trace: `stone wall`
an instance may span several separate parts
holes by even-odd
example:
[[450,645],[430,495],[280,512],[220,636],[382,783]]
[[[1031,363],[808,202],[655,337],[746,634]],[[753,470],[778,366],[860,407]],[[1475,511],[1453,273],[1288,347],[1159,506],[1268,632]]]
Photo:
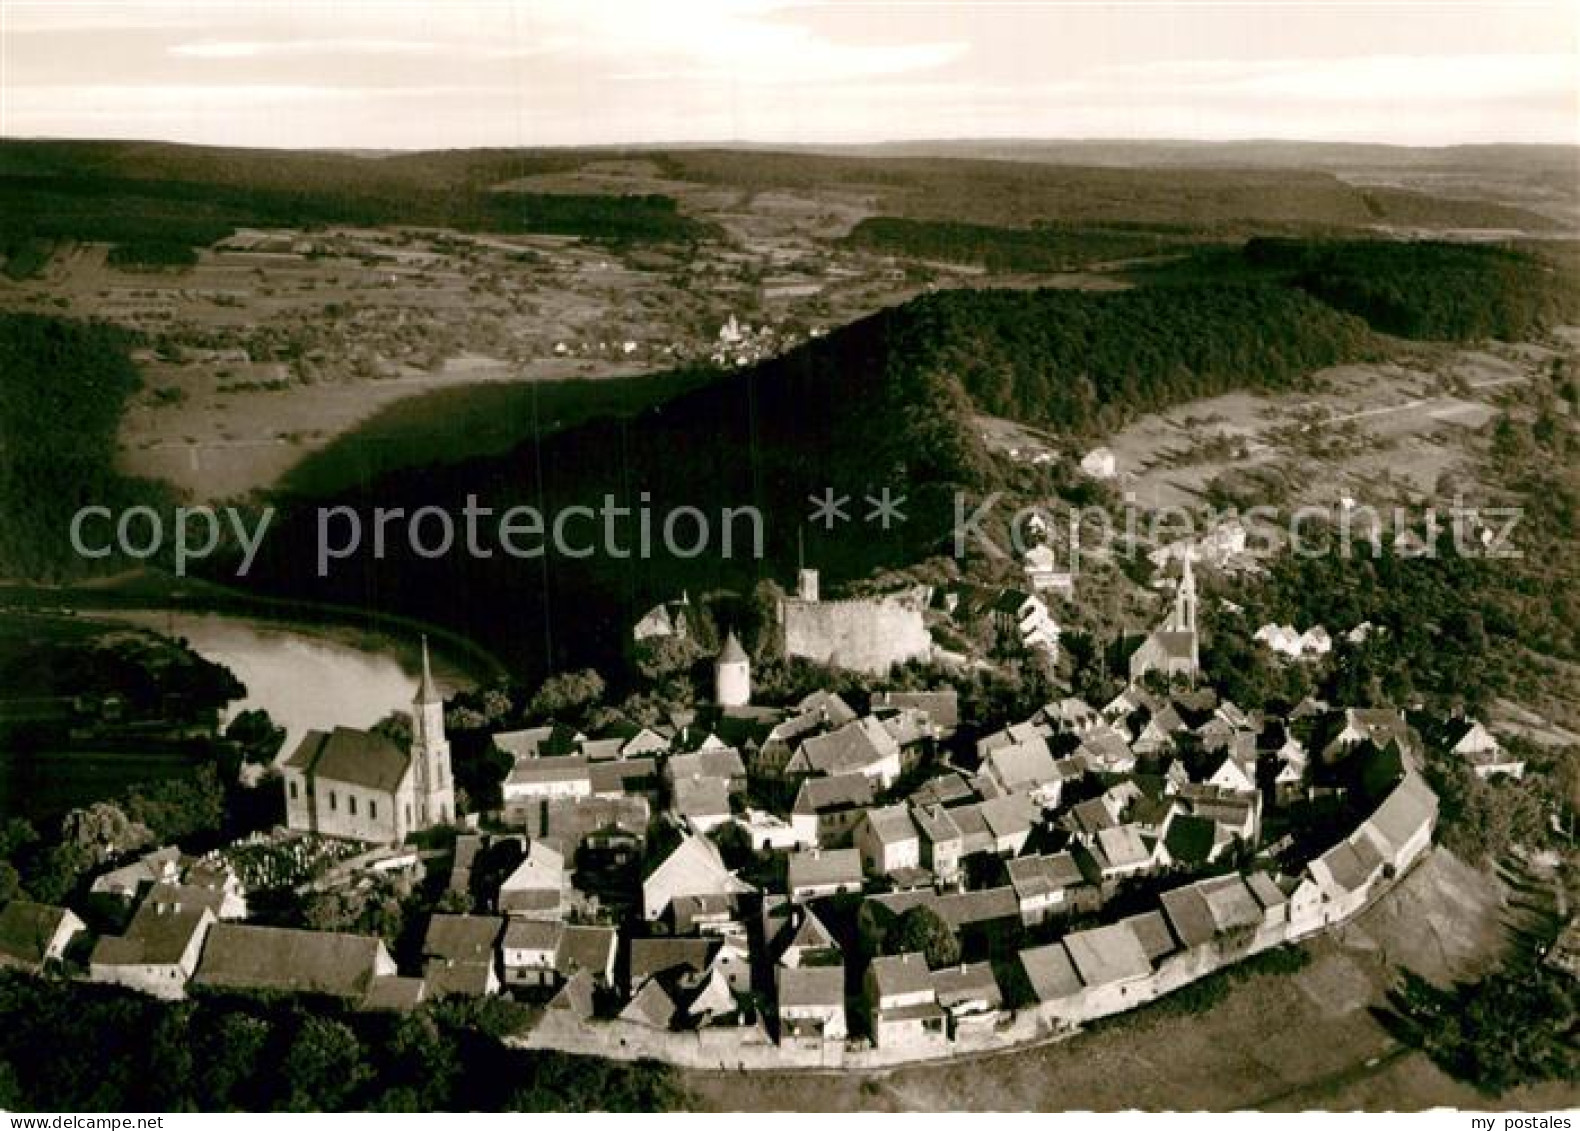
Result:
[[925,589],[877,598],[811,602],[786,597],[779,608],[786,655],[865,673],[882,674],[895,665],[931,656],[932,642],[924,621]]

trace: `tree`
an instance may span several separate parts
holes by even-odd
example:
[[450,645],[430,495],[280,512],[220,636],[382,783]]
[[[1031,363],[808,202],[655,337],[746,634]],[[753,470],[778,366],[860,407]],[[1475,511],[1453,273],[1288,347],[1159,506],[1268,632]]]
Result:
[[556,719],[573,722],[581,720],[589,710],[603,699],[606,689],[603,678],[592,668],[552,676],[543,682],[530,702],[529,713],[538,719]]
[[276,726],[267,711],[262,709],[251,709],[239,713],[226,728],[225,737],[241,746],[243,762],[267,764],[273,761],[283,744],[286,734],[285,728]]
[[71,810],[62,821],[61,842],[87,853],[90,865],[103,863],[122,854],[150,845],[154,839],[151,830],[128,817],[121,807],[109,802],[97,802],[87,807]]
[[410,746],[412,738],[412,718],[407,712],[398,710],[391,712],[374,724],[371,731],[388,739],[401,749],[406,749]]
[[953,965],[959,962],[961,953],[958,939],[945,921],[927,905],[918,905],[902,913],[887,934],[884,943],[885,953],[896,954],[919,952],[923,954],[930,967],[937,968]]
[[225,816],[225,791],[216,766],[207,763],[187,777],[173,778],[133,788],[127,795],[125,809],[128,820],[149,830],[152,838],[162,842],[175,841],[218,832],[223,825]]
[[287,1109],[294,1111],[338,1111],[347,1109],[352,1099],[372,1075],[362,1046],[355,1032],[345,1023],[328,1017],[309,1015],[303,1019],[282,1065],[282,1073],[290,1089],[286,1102]]

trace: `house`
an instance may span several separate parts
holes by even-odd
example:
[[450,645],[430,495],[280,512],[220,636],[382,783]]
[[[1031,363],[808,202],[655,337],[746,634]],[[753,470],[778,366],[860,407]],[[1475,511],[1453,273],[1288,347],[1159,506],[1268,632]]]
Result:
[[621,1011],[619,1019],[633,1024],[668,1031],[679,1015],[679,1008],[668,992],[658,980],[653,979],[646,982]]
[[422,978],[394,975],[381,975],[375,977],[359,1008],[367,1012],[407,1013],[416,1009],[427,1000],[427,985]]
[[[1041,787],[1052,787],[1056,795],[1062,780],[1046,741],[1039,737],[1036,741],[999,747],[990,753],[984,763],[984,770],[1003,793],[1037,790]],[[1057,804],[1056,796],[1049,804]]]
[[0,910],[0,969],[15,969],[35,974],[60,961],[74,937],[87,929],[81,919],[69,909],[19,899],[13,900]]
[[1001,855],[1014,856],[1022,851],[1034,826],[1041,821],[1042,807],[1027,793],[1014,793],[984,801],[973,807],[990,833],[991,851]]
[[1130,923],[1122,922],[1066,935],[1062,941],[1081,983],[1085,1008],[1095,1016],[1132,1007],[1150,996],[1145,990],[1154,969],[1145,949]]
[[1038,596],[1013,589],[1003,589],[989,606],[992,622],[1001,637],[1015,642],[1027,650],[1042,652],[1050,662],[1057,659],[1061,629],[1051,614],[1046,603]]
[[181,888],[158,884],[142,902],[122,935],[100,937],[90,956],[89,973],[91,981],[120,985],[166,999],[179,999],[185,995],[186,985],[195,972],[207,934],[218,919],[213,908],[221,901],[181,901]]
[[800,903],[836,895],[861,892],[863,882],[861,857],[855,848],[823,850],[814,848],[789,854],[787,866],[787,889],[791,902]]
[[694,833],[703,834],[729,822],[732,818],[728,779],[713,777],[685,777],[675,782],[673,787],[672,810]]
[[516,868],[501,884],[496,903],[497,910],[508,915],[534,919],[553,920],[562,918],[568,909],[571,882],[563,854],[557,845],[538,839],[531,842],[525,856]]
[[938,1004],[936,988],[923,954],[908,953],[903,955],[876,957],[870,963],[864,979],[864,998],[869,1015],[870,1029],[874,1044],[880,1048],[913,1047],[947,1039],[947,1015]]
[[881,709],[915,710],[924,714],[936,737],[941,740],[951,737],[958,730],[960,719],[958,692],[952,688],[930,691],[886,691],[878,693],[872,701],[872,709],[875,713]]
[[1171,704],[1165,704],[1146,718],[1133,744],[1134,754],[1150,757],[1171,749],[1178,734],[1188,728],[1176,708]]
[[716,896],[728,902],[755,889],[733,875],[725,866],[715,845],[704,837],[687,833],[681,841],[642,882],[643,915],[649,921],[655,921],[669,911],[674,901],[683,897]]
[[1481,722],[1471,719],[1460,719],[1451,724],[1444,740],[1450,752],[1466,761],[1477,776],[1485,778],[1501,775],[1521,779],[1525,768],[1524,760],[1506,754],[1496,737]]
[[362,1002],[377,978],[397,974],[396,966],[381,939],[369,936],[221,922],[210,928],[191,984],[217,990],[296,993],[329,996],[356,1003]]
[[569,797],[589,797],[594,794],[589,760],[578,754],[517,760],[502,785],[502,795],[507,807],[514,807],[523,802]]
[[188,891],[206,893],[208,905],[218,920],[244,920],[249,913],[245,889],[240,879],[230,867],[216,859],[202,859],[188,868],[180,887]]
[[953,885],[959,877],[961,860],[964,854],[964,834],[947,809],[940,805],[913,805],[912,819],[919,832],[920,864],[928,869],[941,885]]
[[310,730],[281,768],[286,792],[286,822],[289,828],[330,836],[381,843],[402,843],[410,833],[451,822],[455,814],[450,752],[444,729],[443,700],[433,680],[425,638],[422,647],[422,675],[412,707],[412,738],[406,751],[380,733],[340,727],[328,733]]
[[898,804],[869,810],[855,828],[854,839],[862,862],[873,874],[886,875],[920,867],[921,857],[920,837],[906,804]]
[[827,733],[806,739],[792,757],[787,766],[787,773],[831,776],[858,772],[882,788],[890,787],[902,772],[900,746],[875,717],[867,716]]
[[1104,722],[1102,714],[1079,697],[1066,697],[1043,707],[1042,713],[1054,730],[1061,734],[1085,735]]
[[518,810],[528,838],[550,840],[563,847],[565,856],[574,857],[580,850],[628,862],[640,859],[646,841],[647,829],[651,819],[651,808],[646,798],[638,796],[549,798],[526,804]]
[[1062,941],[1042,946],[1022,949],[1018,956],[1021,967],[1036,999],[1045,1004],[1073,1002],[1083,990],[1083,984]]
[[690,634],[691,628],[692,609],[687,595],[683,594],[680,599],[656,604],[635,622],[632,631],[633,642],[640,643],[646,641],[672,638],[685,640]]
[[1285,897],[1268,876],[1254,873],[1250,880],[1239,873],[1211,877],[1165,893],[1161,896],[1162,912],[1174,934],[1185,949],[1212,948],[1220,954],[1242,954],[1267,942],[1281,938]]
[[744,813],[735,815],[734,822],[747,836],[754,851],[790,851],[798,848],[816,846],[815,834],[805,838],[793,824],[766,810],[747,808]]
[[842,961],[841,949],[831,933],[812,909],[791,903],[783,903],[777,907],[764,911],[764,938],[777,966],[831,965]]
[[1402,754],[1416,750],[1414,738],[1402,712],[1387,708],[1345,708],[1341,726],[1323,748],[1323,759],[1330,761],[1338,759],[1357,745],[1368,742],[1379,750],[1391,745],[1396,746]]
[[1206,784],[1232,792],[1249,793],[1257,791],[1255,756],[1252,750],[1252,757],[1248,759],[1233,751],[1227,754],[1221,764],[1207,780]]
[[481,996],[498,993],[501,985],[496,968],[496,954],[506,920],[496,916],[436,914],[431,916],[422,946],[424,980],[434,996]]
[[776,971],[776,997],[780,1043],[790,1045],[806,1044],[817,1045],[825,1041],[843,1041],[848,1035],[845,1002],[845,973],[843,964],[837,963],[832,965],[779,967]]
[[612,927],[589,925],[565,925],[562,930],[555,956],[555,968],[562,979],[571,980],[584,977],[591,979],[593,985],[606,988],[614,984],[618,932]]
[[1156,865],[1156,838],[1145,835],[1137,824],[1129,823],[1099,830],[1088,849],[1097,865],[1101,879],[1105,882],[1112,882],[1149,871]]
[[990,963],[986,961],[950,967],[932,972],[937,1003],[948,1014],[950,1035],[953,1039],[991,1031],[1004,1016],[1004,997]]
[[181,852],[176,846],[166,846],[145,854],[132,863],[114,869],[95,878],[90,888],[91,894],[131,901],[141,896],[145,889],[157,883],[178,881],[181,873]]
[[512,918],[506,926],[501,945],[504,985],[511,986],[554,987],[578,977],[587,977],[590,987],[613,985],[618,935],[613,927],[586,926]]
[[[660,778],[655,758],[648,756],[626,758],[605,762],[591,762],[587,767],[587,776],[592,795],[596,798],[609,800],[638,799],[654,804],[659,797]],[[506,806],[508,812],[520,809],[520,801]],[[574,799],[578,794],[573,790],[569,795]]]
[[1028,548],[1023,556],[1022,570],[1028,584],[1034,593],[1055,591],[1068,596],[1074,593],[1074,576],[1071,571],[1059,569],[1054,551],[1044,543]]
[[1401,874],[1429,848],[1438,813],[1438,798],[1421,776],[1408,770],[1400,782],[1366,822],[1360,827],[1359,834],[1371,840],[1389,868]]
[[825,777],[808,778],[801,783],[792,808],[791,824],[800,843],[809,843],[824,847],[838,847],[849,843],[856,825],[874,801],[873,782],[859,772]]
[[698,981],[710,969],[713,958],[722,945],[718,939],[704,938],[655,938],[632,938],[629,943],[628,964],[629,987],[634,994],[649,981],[660,978],[673,983],[685,980]]
[[501,945],[501,954],[505,985],[511,987],[551,987],[557,985],[559,980],[555,960],[564,926],[561,922],[512,918],[507,922]]
[[[1132,771],[1136,763],[1136,754],[1122,733],[1111,725],[1100,725],[1084,734],[1076,752],[1076,759],[1096,772],[1125,774]],[[1061,768],[1061,773],[1066,775],[1070,772]],[[1073,760],[1066,759],[1060,761],[1069,762]]]
[[1073,908],[1076,891],[1087,883],[1072,854],[1066,851],[1047,855],[1018,857],[1008,861],[1006,866],[1011,886],[1015,893],[1022,922],[1028,925],[1039,923],[1052,915],[1065,913]]
[[1206,783],[1191,783],[1180,787],[1175,793],[1175,806],[1185,812],[1213,821],[1219,828],[1219,838],[1237,838],[1252,846],[1260,839],[1261,793],[1226,790]]
[[746,788],[746,769],[740,754],[735,748],[725,746],[706,749],[672,756],[665,762],[664,778],[673,785],[688,779],[719,779],[725,783],[730,793],[744,793]]

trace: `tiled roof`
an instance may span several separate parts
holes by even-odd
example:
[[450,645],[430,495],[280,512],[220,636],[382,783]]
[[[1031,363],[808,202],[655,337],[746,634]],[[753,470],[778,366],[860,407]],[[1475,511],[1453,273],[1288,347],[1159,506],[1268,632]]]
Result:
[[1132,929],[1124,922],[1066,935],[1063,941],[1071,959],[1084,984],[1089,987],[1098,987],[1145,977],[1151,973],[1151,964],[1141,943]]
[[385,947],[376,937],[272,927],[221,923],[210,929],[194,980],[197,985],[218,988],[313,993],[360,999],[369,989]]
[[1019,952],[1019,960],[1039,1001],[1047,1002],[1069,997],[1081,991],[1082,982],[1063,943],[1056,942],[1049,945],[1025,949]]
[[394,742],[382,735],[346,727],[336,727],[332,732],[308,731],[286,764],[322,780],[339,782],[391,794],[397,789],[410,768],[410,758]]

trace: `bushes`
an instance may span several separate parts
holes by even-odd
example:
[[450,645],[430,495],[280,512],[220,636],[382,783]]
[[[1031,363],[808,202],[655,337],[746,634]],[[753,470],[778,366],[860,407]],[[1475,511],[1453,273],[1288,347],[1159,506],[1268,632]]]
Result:
[[681,1107],[687,1098],[672,1070],[650,1062],[632,1064],[508,1049],[498,1042],[499,1033],[519,1029],[523,1017],[507,1003],[438,1003],[401,1018],[346,1012],[333,1003],[206,995],[181,1003],[165,1003],[117,989],[0,975],[0,1103],[9,1108],[94,1111],[199,1110],[665,1110]]
[[1494,1096],[1523,1084],[1551,1080],[1572,1082],[1580,1077],[1580,1032],[1580,983],[1563,973],[1537,968],[1501,970],[1481,980],[1441,989],[1406,970],[1400,989],[1392,996],[1402,1037],[1423,1050],[1447,1072]]

